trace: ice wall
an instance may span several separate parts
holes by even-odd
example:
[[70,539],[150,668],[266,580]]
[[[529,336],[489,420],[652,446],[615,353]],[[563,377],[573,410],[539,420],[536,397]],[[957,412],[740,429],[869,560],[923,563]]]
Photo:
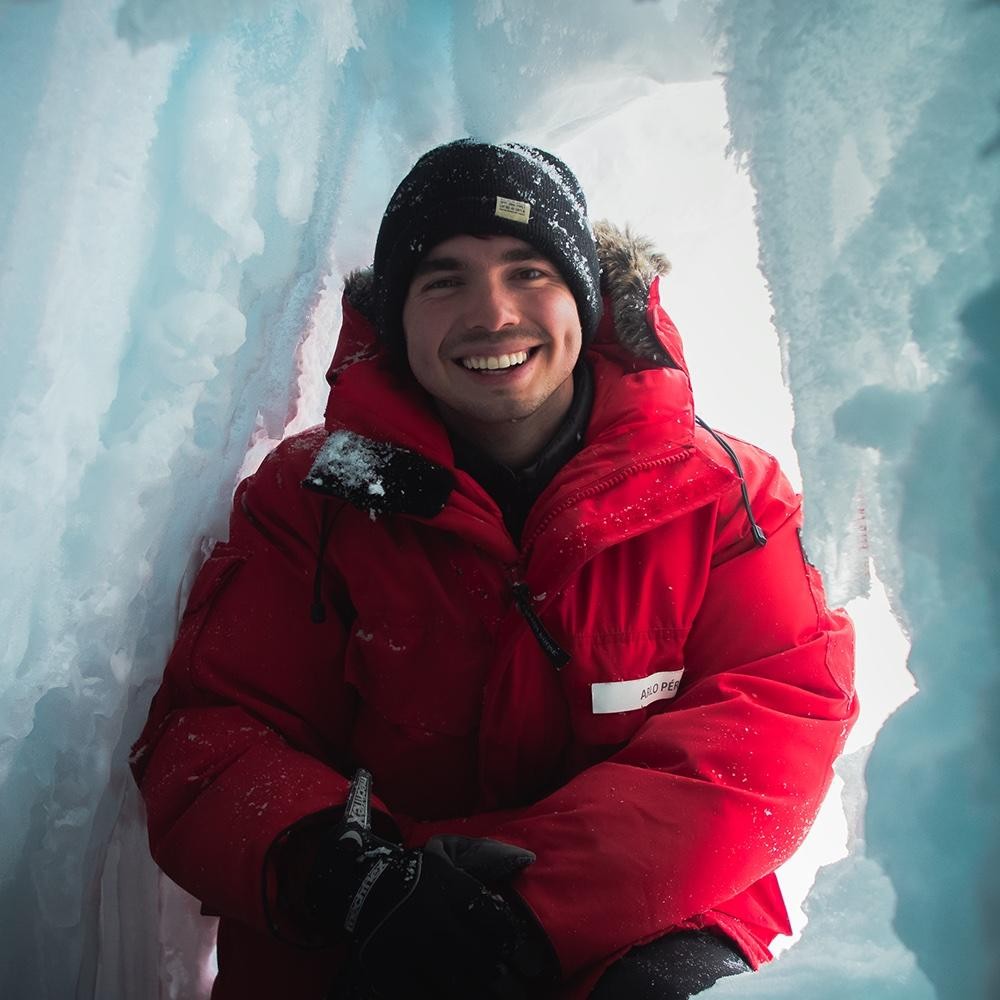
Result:
[[[996,50],[998,12],[952,3],[629,2],[497,0],[0,0],[0,495],[5,563],[0,602],[0,995],[17,999],[203,997],[211,927],[152,868],[125,763],[173,635],[187,581],[206,540],[224,533],[229,494],[240,470],[286,430],[317,419],[342,272],[369,259],[377,219],[394,181],[425,147],[460,134],[528,135],[555,147],[658,82],[707,78],[716,64],[701,31],[713,21],[725,62],[735,144],[758,186],[762,252],[792,383],[810,508],[810,548],[846,597],[863,587],[868,555],[875,559],[914,638],[914,667],[925,690],[875,748],[867,838],[905,903],[899,927],[942,996],[985,997],[988,954],[978,939],[990,832],[996,830],[995,737],[985,724],[995,654],[988,640],[996,599],[996,531],[987,515],[996,493],[996,289],[987,293],[996,263],[997,161],[979,157],[995,126],[989,53]],[[924,998],[930,988],[888,929],[893,894],[877,863],[859,852],[814,895],[812,934],[753,985],[769,996],[818,996],[818,982],[866,997]],[[963,894],[969,905],[949,924],[942,901]],[[850,961],[829,969],[830,940],[843,942]],[[956,320],[961,309],[979,355]]]
[[996,957],[1000,820],[996,716],[1000,695],[997,647],[997,339],[1000,332],[1000,158],[996,154],[1000,6],[948,2],[783,4],[741,1],[720,3],[718,27],[726,52],[728,95],[734,150],[745,159],[757,191],[762,268],[768,278],[796,412],[795,434],[809,506],[806,544],[831,568],[835,596],[842,598],[862,588],[869,558],[877,568],[912,639],[909,665],[921,690],[881,731],[867,770],[869,798],[864,825],[869,857],[883,866],[897,900],[893,925],[919,962],[920,976],[887,960],[878,934],[859,941],[855,933],[892,899],[889,884],[861,853],[821,875],[811,906],[823,918],[831,899],[842,917],[835,937],[810,926],[800,947],[746,990],[718,986],[712,996],[801,997],[801,969],[825,970],[806,994],[817,999],[847,995],[908,998],[927,996],[925,975],[941,998],[1000,997],[1000,966]]
[[619,105],[654,82],[706,72],[696,5],[629,5],[624,11],[555,1],[542,16],[532,3],[315,0],[0,0],[0,475],[5,571],[0,593],[0,996],[23,998],[204,996],[211,928],[152,868],[126,763],[173,635],[188,579],[209,539],[224,533],[229,496],[250,445],[250,465],[285,429],[318,419],[324,366],[332,348],[342,271],[369,260],[377,221],[395,180],[430,144],[468,132],[494,136],[532,126],[551,132]]

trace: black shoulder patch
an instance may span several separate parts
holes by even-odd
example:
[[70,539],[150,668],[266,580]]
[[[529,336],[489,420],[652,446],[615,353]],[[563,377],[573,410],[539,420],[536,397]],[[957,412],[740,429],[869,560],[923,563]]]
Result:
[[320,449],[309,473],[302,484],[306,488],[322,494],[340,497],[357,508],[374,514],[408,514],[431,519],[442,511],[454,486],[454,478],[448,470],[429,461],[415,452],[384,442],[374,441],[346,429],[332,432]]

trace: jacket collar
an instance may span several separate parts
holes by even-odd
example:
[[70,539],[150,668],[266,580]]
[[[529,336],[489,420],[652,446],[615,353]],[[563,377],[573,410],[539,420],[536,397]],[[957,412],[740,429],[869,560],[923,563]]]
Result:
[[[343,326],[328,377],[331,388],[325,423],[330,434],[303,485],[322,494],[340,497],[371,514],[402,513],[430,519],[442,511],[456,483],[452,447],[427,395],[404,366],[380,350],[372,324],[371,271],[358,271],[349,276],[345,288]],[[669,272],[669,262],[645,239],[604,222],[594,226],[606,305],[604,318],[587,355],[595,374],[594,410],[584,445],[599,444],[605,468],[651,450],[674,449],[691,444],[694,424],[693,402],[679,335],[659,302],[659,277]]]
[[455,435],[451,434],[456,466],[468,473],[486,490],[500,508],[506,526],[512,538],[519,541],[529,510],[547,486],[580,449],[590,423],[593,399],[593,378],[587,361],[578,362],[573,372],[574,390],[570,407],[551,438],[528,466],[515,469],[498,462],[479,448]]

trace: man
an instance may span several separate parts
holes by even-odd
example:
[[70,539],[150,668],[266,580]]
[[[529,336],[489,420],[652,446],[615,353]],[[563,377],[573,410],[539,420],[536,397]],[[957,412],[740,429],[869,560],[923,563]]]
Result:
[[178,640],[135,756],[156,860],[221,919],[215,997],[685,997],[769,959],[768,943],[789,926],[773,870],[797,848],[815,816],[855,713],[850,622],[825,606],[819,578],[801,555],[799,501],[770,457],[697,421],[678,335],[659,301],[665,262],[643,242],[604,225],[594,238],[579,185],[564,163],[537,148],[461,141],[428,152],[399,186],[383,217],[372,270],[349,279],[325,425],[283,442],[236,494],[230,540],[217,546],[193,587]]

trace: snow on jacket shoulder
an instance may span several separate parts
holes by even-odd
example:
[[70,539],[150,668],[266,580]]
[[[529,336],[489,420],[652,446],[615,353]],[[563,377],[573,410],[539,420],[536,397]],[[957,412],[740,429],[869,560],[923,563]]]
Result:
[[450,443],[421,389],[374,350],[358,285],[349,290],[325,426],[283,443],[236,495],[230,541],[218,547],[199,577],[135,759],[156,859],[170,875],[223,917],[216,996],[266,996],[294,970],[297,995],[322,997],[338,961],[336,951],[302,954],[270,934],[266,900],[274,899],[268,853],[288,829],[343,802],[347,774],[360,763],[373,772],[381,811],[412,846],[442,832],[493,837],[530,848],[538,857],[515,885],[548,934],[563,967],[563,996],[585,996],[605,966],[629,947],[677,928],[711,927],[732,937],[754,966],[767,959],[770,939],[789,928],[773,872],[797,848],[815,816],[856,711],[852,682],[852,633],[845,615],[826,608],[818,576],[801,554],[801,506],[773,459],[753,447],[697,428],[679,337],[659,303],[658,261],[645,244],[604,228],[598,235],[609,308],[588,359],[594,375],[594,407],[584,446],[538,498],[516,547],[492,498],[452,462]]

